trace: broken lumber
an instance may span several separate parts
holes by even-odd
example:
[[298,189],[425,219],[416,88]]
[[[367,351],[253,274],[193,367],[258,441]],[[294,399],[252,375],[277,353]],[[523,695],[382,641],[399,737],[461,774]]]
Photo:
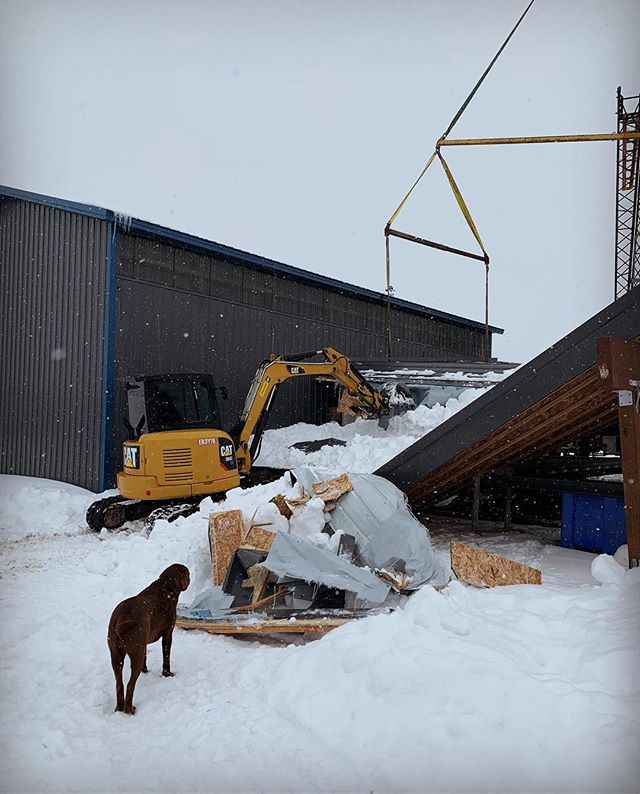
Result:
[[485,588],[518,584],[543,584],[540,570],[476,548],[461,543],[451,542],[451,567],[456,577],[460,580],[472,585]]
[[338,477],[319,483],[313,483],[312,487],[314,495],[322,499],[326,503],[334,503],[345,493],[351,491],[353,487],[348,474],[346,472]]
[[407,589],[411,581],[411,577],[405,573],[386,570],[388,569],[374,569],[374,573],[391,587],[394,591],[399,593]]
[[214,586],[223,585],[231,557],[241,544],[243,531],[243,515],[241,510],[231,510],[212,514],[209,518],[209,538],[212,562],[212,576]]
[[281,514],[288,520],[292,517],[293,513],[286,500],[283,494],[276,494],[270,501],[271,503],[275,504]]
[[295,507],[302,506],[308,502],[312,497],[306,491],[303,486],[301,488],[301,493],[299,497],[291,499],[287,499],[287,505]]
[[269,573],[267,569],[260,566],[259,564],[255,564],[247,570],[248,578],[242,582],[242,587],[251,587],[253,591],[252,597],[250,602],[252,606],[264,597],[264,593]]
[[176,626],[185,629],[200,629],[213,634],[234,635],[263,635],[284,633],[289,634],[303,634],[313,636],[320,636],[354,619],[350,617],[344,618],[300,619],[291,620],[287,618],[270,619],[248,622],[237,622],[227,619],[198,619],[182,617],[177,617]]

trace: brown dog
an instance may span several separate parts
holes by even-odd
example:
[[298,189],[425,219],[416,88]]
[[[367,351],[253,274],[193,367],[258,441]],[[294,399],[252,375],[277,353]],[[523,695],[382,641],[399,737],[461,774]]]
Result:
[[[108,628],[108,642],[116,684],[116,710],[133,715],[136,709],[132,702],[135,685],[141,672],[147,673],[147,645],[162,638],[163,667],[162,676],[173,676],[170,667],[170,653],[179,593],[189,588],[190,576],[187,566],[175,563],[162,572],[159,578],[137,595],[121,602],[113,611]],[[131,673],[125,696],[122,675],[125,655],[130,657]]]

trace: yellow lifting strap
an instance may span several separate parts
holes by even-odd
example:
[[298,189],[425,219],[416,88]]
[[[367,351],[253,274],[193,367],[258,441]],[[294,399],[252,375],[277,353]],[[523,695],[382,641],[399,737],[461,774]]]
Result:
[[387,227],[391,226],[395,220],[415,188],[430,166],[438,153],[436,149],[431,156],[420,174],[402,200],[394,212],[387,223]]
[[448,165],[438,149],[437,148],[436,152],[445,172],[451,188],[460,209],[470,229],[478,243],[485,257],[485,263],[488,263],[488,255],[473,219],[459,188]]

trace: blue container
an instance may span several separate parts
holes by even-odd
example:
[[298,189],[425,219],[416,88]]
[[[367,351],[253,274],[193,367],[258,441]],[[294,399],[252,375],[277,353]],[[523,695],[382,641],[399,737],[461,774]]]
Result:
[[627,542],[624,498],[580,493],[562,493],[561,546],[592,552],[614,554],[619,547]]

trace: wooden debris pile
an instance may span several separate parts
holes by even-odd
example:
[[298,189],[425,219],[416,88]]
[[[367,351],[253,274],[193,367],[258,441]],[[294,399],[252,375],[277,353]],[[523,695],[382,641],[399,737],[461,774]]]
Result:
[[[247,524],[244,520],[242,510],[237,509],[210,514],[208,525],[208,533],[211,556],[213,585],[234,598],[231,605],[218,618],[202,619],[178,618],[178,625],[190,628],[198,627],[222,633],[234,633],[232,625],[244,626],[237,633],[249,633],[246,621],[251,619],[256,626],[286,619],[291,621],[291,631],[318,635],[361,613],[368,610],[355,610],[348,593],[322,584],[289,577],[279,578],[263,565],[277,536],[270,523],[256,521],[257,509]],[[297,510],[315,498],[321,499],[326,513],[334,510],[340,498],[354,489],[349,476],[345,473],[338,477],[311,485],[310,493],[303,488],[297,499],[278,494],[270,500],[288,522]],[[398,593],[408,585],[411,577],[391,571],[382,570],[374,572]],[[352,565],[355,552],[355,540],[352,536],[341,534],[337,556]]]
[[[275,532],[269,529],[270,522],[256,522],[256,509],[247,526],[244,525],[242,510],[237,509],[210,514],[208,531],[212,565],[212,581],[214,586],[221,587],[225,592],[236,595],[231,611],[245,611],[263,605],[273,607],[295,588],[278,587],[274,576],[260,564],[267,557],[276,536]],[[270,500],[287,521],[293,517],[295,508],[305,505],[313,498],[321,498],[327,512],[334,509],[340,497],[353,489],[348,474],[344,473],[336,478],[313,484],[311,495],[302,488],[299,498],[287,499],[283,494],[278,494]],[[348,544],[342,542],[339,549],[343,551]]]

